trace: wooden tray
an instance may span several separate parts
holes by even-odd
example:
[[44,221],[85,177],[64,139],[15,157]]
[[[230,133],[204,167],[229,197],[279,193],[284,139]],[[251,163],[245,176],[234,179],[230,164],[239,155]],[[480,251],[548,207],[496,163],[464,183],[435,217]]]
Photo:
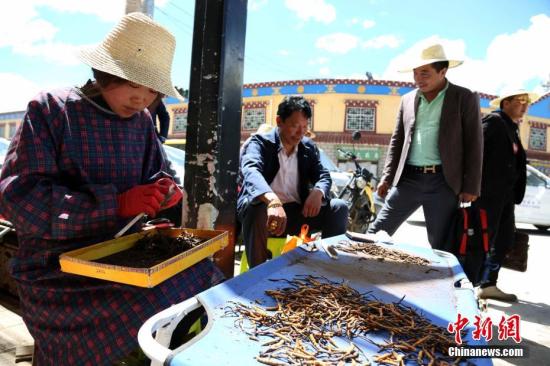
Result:
[[[228,243],[228,231],[205,230],[182,228],[173,228],[171,229],[149,230],[96,244],[61,254],[59,258],[62,272],[75,274],[132,285],[151,288],[182,271],[188,268],[225,247]],[[149,268],[139,268],[122,266],[93,262],[96,260],[133,247],[137,241],[147,234],[158,232],[168,236],[175,237],[185,231],[199,237],[208,239],[195,247],[179,254]]]

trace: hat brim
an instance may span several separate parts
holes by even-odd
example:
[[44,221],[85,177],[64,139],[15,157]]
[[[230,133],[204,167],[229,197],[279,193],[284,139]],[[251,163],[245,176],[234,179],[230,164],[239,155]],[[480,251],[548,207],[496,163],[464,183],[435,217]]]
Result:
[[505,99],[513,96],[520,95],[527,95],[531,102],[531,104],[535,102],[538,98],[539,100],[539,95],[535,93],[519,90],[515,92],[506,93],[501,96],[490,101],[490,106],[494,108],[500,108],[500,102]]
[[461,65],[464,62],[461,60],[457,60],[437,59],[425,59],[421,60],[417,60],[416,62],[411,63],[409,67],[405,69],[398,70],[398,72],[412,72],[414,69],[422,66],[431,64],[437,62],[441,62],[445,61],[449,62],[449,67],[447,68],[453,68]]
[[77,57],[84,63],[95,69],[114,75],[126,80],[145,86],[165,95],[175,97],[181,101],[185,100],[173,86],[170,79],[159,74],[145,73],[150,70],[122,68],[123,63],[115,61],[100,45],[96,46],[86,47],[80,48],[77,52]]

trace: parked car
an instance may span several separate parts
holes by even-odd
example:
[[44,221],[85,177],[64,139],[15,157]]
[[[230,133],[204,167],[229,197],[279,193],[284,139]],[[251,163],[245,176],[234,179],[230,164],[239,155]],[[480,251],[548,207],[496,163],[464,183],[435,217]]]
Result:
[[[527,179],[525,196],[521,204],[515,206],[515,222],[518,223],[534,225],[538,229],[543,231],[550,228],[550,178],[529,164],[527,166]],[[417,222],[424,222],[424,215],[421,207],[408,218],[408,221]]]
[[0,171],[1,169],[6,156],[10,141],[6,139],[1,137],[0,138]]
[[185,151],[181,149],[172,147],[165,144],[163,146],[166,153],[168,160],[172,163],[171,167],[176,173],[175,178],[179,180],[179,185],[183,185],[184,181],[185,165]]
[[515,214],[516,223],[525,223],[534,225],[538,230],[546,230],[550,228],[550,178],[535,168],[527,164],[527,179],[525,196],[520,205],[516,205]]

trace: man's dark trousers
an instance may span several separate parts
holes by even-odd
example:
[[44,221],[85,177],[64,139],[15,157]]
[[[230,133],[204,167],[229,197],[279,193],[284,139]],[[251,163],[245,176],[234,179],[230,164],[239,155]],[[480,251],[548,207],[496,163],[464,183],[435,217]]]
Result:
[[500,268],[508,250],[514,244],[515,218],[514,212],[515,208],[513,192],[509,194],[495,197],[481,197],[475,204],[485,209],[487,213],[488,229],[490,247],[488,256],[484,264],[480,286],[482,288],[496,285]]
[[[305,218],[302,214],[302,205],[297,203],[288,203],[283,205],[287,218],[287,226],[283,236],[290,235],[298,235],[303,224],[309,225],[310,232],[315,231],[322,230],[322,237],[329,237],[345,233],[348,219],[348,209],[346,204],[343,200],[337,199],[331,199],[330,202],[322,206],[319,214],[315,217],[311,217]],[[249,205],[241,220],[246,253],[247,258],[250,268],[258,265],[268,260],[267,241],[269,234],[267,230],[267,205],[261,201]]]
[[405,171],[397,186],[391,189],[384,205],[373,224],[367,232],[374,233],[384,230],[391,236],[411,214],[421,206],[423,207],[429,244],[435,249],[443,249],[445,240],[454,214],[458,207],[458,198],[446,182],[443,173],[421,173]]

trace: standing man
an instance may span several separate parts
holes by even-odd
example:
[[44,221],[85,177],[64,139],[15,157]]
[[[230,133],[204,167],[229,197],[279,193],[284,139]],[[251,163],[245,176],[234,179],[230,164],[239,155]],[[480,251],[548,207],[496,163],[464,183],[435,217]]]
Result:
[[165,96],[161,94],[158,96],[148,108],[151,115],[152,120],[156,129],[157,123],[157,115],[159,122],[159,127],[156,131],[160,141],[164,144],[168,137],[169,128],[170,124],[170,116],[162,99]]
[[237,207],[238,215],[242,225],[247,258],[251,268],[267,261],[267,244],[268,232],[273,236],[292,235],[299,234],[302,224],[308,224],[311,229],[321,229],[325,238],[345,233],[348,216],[348,211],[345,201],[338,199],[330,199],[331,178],[329,171],[321,164],[319,152],[313,141],[304,136],[308,128],[308,121],[311,117],[311,106],[302,96],[286,96],[279,105],[276,119],[277,127],[266,133],[254,134],[241,155],[241,175],[242,187],[239,193]]
[[454,213],[458,206],[458,200],[465,202],[472,202],[479,196],[480,190],[482,155],[482,138],[479,102],[477,95],[465,88],[449,83],[445,76],[448,69],[461,65],[462,61],[448,60],[441,45],[433,45],[423,50],[418,60],[414,61],[408,71],[412,70],[417,89],[406,94],[402,98],[395,129],[391,138],[385,166],[377,191],[381,197],[385,197],[393,186],[378,217],[369,230],[372,234],[384,229],[391,236],[411,213],[423,206],[429,242],[434,249],[444,249],[444,241]]
[[494,299],[513,302],[517,301],[516,295],[503,292],[496,286],[499,272],[503,260],[509,247],[514,244],[514,206],[523,200],[526,182],[526,155],[520,139],[518,124],[527,111],[528,105],[535,100],[537,96],[524,90],[515,90],[504,94],[490,102],[492,106],[498,109],[483,118],[484,151],[482,183],[480,200],[476,204],[485,209],[487,213],[490,248],[489,254],[484,265],[478,296],[485,299]]

